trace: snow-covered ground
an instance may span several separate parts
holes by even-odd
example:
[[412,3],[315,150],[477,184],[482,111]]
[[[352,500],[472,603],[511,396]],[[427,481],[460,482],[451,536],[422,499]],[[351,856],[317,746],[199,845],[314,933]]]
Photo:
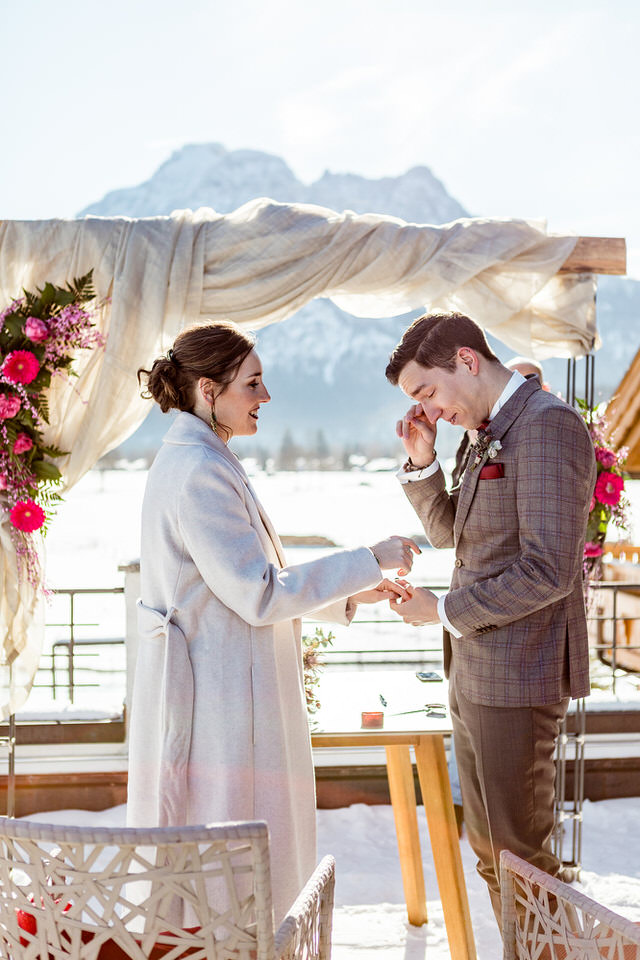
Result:
[[[425,872],[429,922],[423,927],[411,927],[406,919],[392,811],[390,806],[355,805],[348,808],[318,811],[318,854],[334,854],[337,862],[336,905],[334,917],[333,960],[447,960],[449,952],[423,809],[418,810]],[[630,798],[584,804],[583,872],[577,889],[631,920],[640,920],[640,799]],[[463,834],[461,842],[462,857],[479,960],[499,960],[502,954],[501,942],[484,884],[474,870],[475,858]],[[125,807],[121,806],[103,812],[65,811],[37,814],[30,818],[45,822],[120,826],[125,823]]]

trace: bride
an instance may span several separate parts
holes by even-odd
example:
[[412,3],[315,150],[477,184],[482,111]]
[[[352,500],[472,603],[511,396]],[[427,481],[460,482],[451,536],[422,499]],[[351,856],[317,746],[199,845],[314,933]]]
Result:
[[404,595],[403,587],[381,577],[381,570],[409,571],[418,548],[410,539],[395,536],[369,547],[340,551],[310,562],[287,565],[279,539],[242,466],[227,444],[231,438],[257,432],[261,405],[270,400],[252,337],[232,322],[213,322],[182,331],[169,353],[138,374],[146,380],[147,393],[165,410],[179,411],[150,470],[142,510],[140,633],[131,712],[128,814],[129,826],[180,825],[233,820],[266,820],[270,829],[272,882],[276,923],[280,921],[316,864],[314,776],[302,673],[300,616],[313,613],[314,618],[349,623],[357,605]]

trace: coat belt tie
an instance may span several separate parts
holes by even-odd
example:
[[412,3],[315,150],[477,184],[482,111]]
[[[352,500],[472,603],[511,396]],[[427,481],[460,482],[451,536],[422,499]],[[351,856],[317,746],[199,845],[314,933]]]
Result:
[[[187,824],[187,778],[193,717],[194,684],[192,667],[185,635],[172,619],[177,610],[173,606],[165,614],[138,601],[138,626],[141,641],[163,644],[163,660],[161,689],[156,691],[158,699],[158,722],[157,729],[160,740],[159,763],[156,771],[159,803],[159,826],[178,826]],[[138,658],[137,673],[145,669],[144,661]]]

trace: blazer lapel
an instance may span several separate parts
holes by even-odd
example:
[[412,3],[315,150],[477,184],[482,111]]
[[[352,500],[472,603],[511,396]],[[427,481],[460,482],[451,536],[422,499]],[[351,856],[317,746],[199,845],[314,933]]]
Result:
[[[488,428],[491,440],[501,440],[519,416],[532,394],[541,389],[540,383],[537,377],[533,376],[520,386],[499,411],[491,422]],[[461,483],[454,528],[456,544],[459,539],[476,491],[480,473],[480,469],[471,470],[473,459],[473,452],[469,458]]]

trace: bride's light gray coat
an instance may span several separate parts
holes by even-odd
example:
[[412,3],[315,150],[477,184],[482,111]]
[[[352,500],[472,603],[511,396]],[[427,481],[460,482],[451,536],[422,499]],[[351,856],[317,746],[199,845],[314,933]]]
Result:
[[130,826],[199,824],[217,821],[265,819],[270,827],[275,918],[280,920],[314,868],[316,860],[314,779],[302,675],[300,616],[333,604],[321,617],[346,622],[344,597],[378,583],[382,573],[367,547],[343,552],[287,568],[280,543],[238,460],[201,419],[183,411],[177,415],[150,470],[142,511],[140,637],[131,708],[128,819]]

